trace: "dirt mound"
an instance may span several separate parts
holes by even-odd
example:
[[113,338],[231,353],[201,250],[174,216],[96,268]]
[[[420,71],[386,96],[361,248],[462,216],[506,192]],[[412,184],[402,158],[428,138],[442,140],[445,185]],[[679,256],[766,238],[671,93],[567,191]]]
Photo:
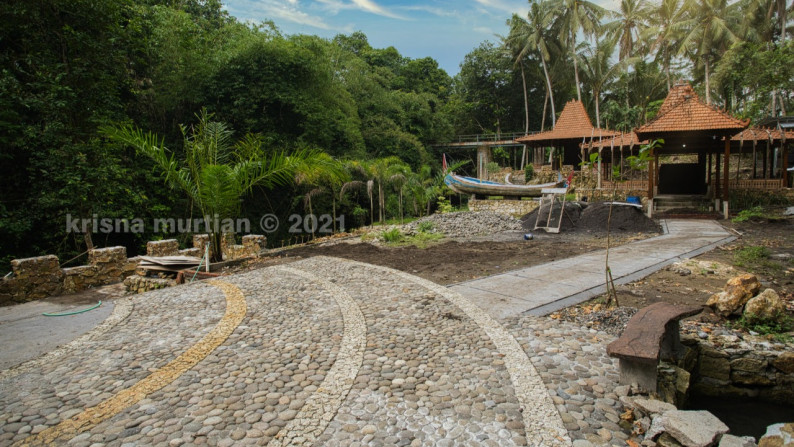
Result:
[[[565,214],[562,221],[561,231],[573,232],[606,233],[610,206],[608,202],[598,202],[589,204],[580,202],[565,202]],[[612,232],[655,233],[661,232],[659,225],[644,214],[642,210],[633,206],[615,205],[612,208],[612,215],[610,227]],[[539,210],[535,210],[521,218],[525,230],[533,230]],[[556,204],[552,213],[553,219],[559,216],[560,204]],[[540,220],[543,221],[548,217],[548,211],[541,213]]]
[[[653,220],[649,218],[638,208],[633,206],[619,205],[612,206],[611,222],[610,227],[612,231],[628,232],[657,233],[661,232],[660,226]],[[577,225],[577,228],[593,232],[601,231],[606,232],[610,209],[610,205],[604,201],[592,204],[585,209]]]
[[[569,231],[575,228],[588,204],[585,202],[565,202],[565,212],[562,219],[561,231]],[[534,229],[536,222],[543,227],[548,220],[548,208],[541,213],[539,208],[519,218],[525,231],[530,231]],[[556,226],[556,222],[558,221],[561,207],[561,203],[555,203],[552,212],[552,219],[551,226]]]

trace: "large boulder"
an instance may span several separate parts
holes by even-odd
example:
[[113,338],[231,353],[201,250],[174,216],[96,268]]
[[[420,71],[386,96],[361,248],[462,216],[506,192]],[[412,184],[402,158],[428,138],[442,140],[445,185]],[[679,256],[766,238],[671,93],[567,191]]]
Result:
[[740,437],[728,434],[724,434],[720,440],[719,447],[757,447],[754,438],[748,436]]
[[761,286],[756,276],[751,274],[743,274],[728,280],[723,292],[712,295],[709,299],[706,304],[711,307],[718,313],[725,317],[735,314],[740,314],[743,306],[754,296],[760,291]]
[[720,436],[728,432],[729,428],[721,421],[711,413],[707,411],[691,411],[675,410],[664,413],[664,430],[685,447],[708,447],[713,445],[719,440]]
[[745,306],[744,315],[745,319],[750,323],[754,323],[765,320],[775,319],[785,312],[786,306],[777,293],[772,289],[765,289],[762,293],[748,301]]
[[794,423],[780,423],[768,426],[766,432],[759,441],[758,446],[761,447],[794,447]]

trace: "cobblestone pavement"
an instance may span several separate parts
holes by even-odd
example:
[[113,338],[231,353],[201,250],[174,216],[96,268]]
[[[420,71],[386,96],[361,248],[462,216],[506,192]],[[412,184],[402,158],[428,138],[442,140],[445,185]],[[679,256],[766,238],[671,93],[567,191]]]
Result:
[[48,355],[0,373],[0,445],[60,444],[73,446],[194,445],[380,445],[484,445],[488,446],[625,445],[626,434],[618,427],[617,367],[604,353],[611,336],[544,318],[516,317],[500,323],[450,289],[392,269],[332,258],[318,257],[210,281],[151,292],[124,301],[101,326]]

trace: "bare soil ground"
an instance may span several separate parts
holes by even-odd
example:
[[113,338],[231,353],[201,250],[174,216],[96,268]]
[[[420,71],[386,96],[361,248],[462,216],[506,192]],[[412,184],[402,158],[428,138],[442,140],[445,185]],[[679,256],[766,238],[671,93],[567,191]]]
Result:
[[[510,232],[467,240],[444,241],[422,249],[414,246],[392,247],[380,243],[376,244],[351,240],[325,244],[312,245],[286,250],[276,255],[283,261],[290,261],[302,257],[321,256],[332,256],[384,266],[407,272],[443,285],[451,284],[549,262],[604,248],[606,244],[606,235],[572,234],[535,234],[532,240],[524,240],[521,232]],[[639,234],[625,234],[612,237],[611,247],[650,236]],[[270,264],[278,261],[267,258],[260,262]],[[255,262],[251,267],[260,266]]]

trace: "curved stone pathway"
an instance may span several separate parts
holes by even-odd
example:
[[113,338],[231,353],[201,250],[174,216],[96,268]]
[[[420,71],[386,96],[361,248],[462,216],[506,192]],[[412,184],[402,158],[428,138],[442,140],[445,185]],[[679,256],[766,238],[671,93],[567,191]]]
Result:
[[428,445],[549,446],[583,444],[626,445],[618,423],[617,368],[604,352],[610,336],[529,315],[500,322],[452,290],[402,272],[341,259],[317,257],[208,282],[151,292],[132,298],[132,310],[119,315],[52,355],[0,374],[0,445],[53,443],[75,446],[108,445],[337,445],[408,446]]

